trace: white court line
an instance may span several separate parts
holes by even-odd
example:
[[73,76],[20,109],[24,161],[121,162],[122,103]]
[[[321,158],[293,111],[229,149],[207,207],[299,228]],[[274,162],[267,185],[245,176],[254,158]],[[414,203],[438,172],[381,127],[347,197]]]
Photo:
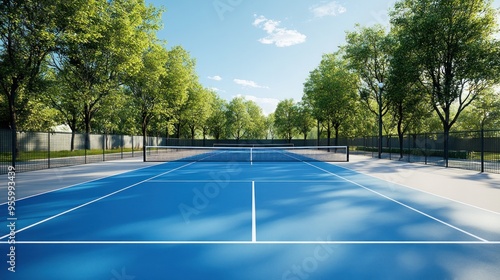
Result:
[[359,171],[339,165],[335,164],[334,166],[342,168],[347,170],[365,175],[374,178],[386,181],[396,185],[400,186],[427,194],[440,198],[448,200],[457,203],[480,210],[487,212],[489,212],[493,214],[500,215],[500,212],[498,212],[491,210],[487,209],[474,205],[460,201],[447,197],[436,194],[430,192],[415,188],[409,186],[404,184],[398,183],[370,174],[364,173],[366,172]]
[[[500,245],[500,241],[489,241],[485,242],[481,241],[405,241],[334,241],[16,241],[16,244],[30,244],[53,245],[76,245],[80,244],[87,245],[99,245],[103,244],[116,245],[227,245],[260,245],[258,244],[267,245],[319,245],[323,244],[346,245]],[[8,241],[0,241],[0,244],[8,244]]]
[[483,242],[489,242],[489,241],[460,228],[450,224],[431,215],[410,206],[406,204],[383,194],[358,183],[343,177],[339,175],[307,162],[303,161],[306,164],[322,171],[329,174],[342,179],[346,181],[369,191],[389,200],[394,202],[402,206],[418,213],[436,221],[456,230],[468,235]]
[[[335,183],[340,181],[332,179],[326,180],[328,179],[322,180],[282,180],[264,179],[260,180],[259,178],[259,183]],[[167,179],[163,179],[159,180],[155,180],[154,182],[159,182],[180,183],[210,183],[215,181],[213,179],[197,180],[187,180]],[[230,180],[231,183],[249,183],[253,181],[250,179],[245,179],[243,180]]]
[[[114,195],[144,183],[149,181],[153,179],[175,171],[193,164],[197,162],[192,162],[187,164],[186,164],[176,168],[160,174],[149,178],[140,182],[130,185],[126,187],[93,200],[75,207],[55,215],[35,223],[18,230],[15,232],[16,234],[46,222],[66,214],[94,203]],[[8,235],[1,236],[0,239],[1,240],[10,236],[10,234],[6,234]]]
[[418,213],[447,226],[463,233],[481,241],[482,242],[489,242],[489,241],[460,228],[450,224],[431,215],[410,206],[406,204],[383,194],[367,187],[363,185],[353,181],[334,173],[327,170],[305,161],[299,159],[289,155],[288,156],[304,163],[310,166],[341,179],[345,181],[353,184],[387,199],[413,211]]
[[256,182],[252,181],[252,242],[254,243],[257,241],[256,236],[256,214],[255,195],[255,183]]

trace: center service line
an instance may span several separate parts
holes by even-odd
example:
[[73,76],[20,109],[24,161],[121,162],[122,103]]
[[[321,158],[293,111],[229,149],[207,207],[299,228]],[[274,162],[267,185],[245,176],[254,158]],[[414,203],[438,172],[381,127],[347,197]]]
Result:
[[252,241],[254,244],[257,240],[256,239],[256,218],[255,199],[255,181],[252,181]]

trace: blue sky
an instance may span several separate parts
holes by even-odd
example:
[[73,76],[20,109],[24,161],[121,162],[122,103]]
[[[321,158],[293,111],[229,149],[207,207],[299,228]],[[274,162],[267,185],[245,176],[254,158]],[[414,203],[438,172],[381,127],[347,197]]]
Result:
[[272,113],[278,101],[290,98],[299,101],[303,93],[303,84],[311,71],[319,65],[323,54],[336,51],[340,45],[345,44],[345,31],[353,31],[357,23],[367,27],[376,24],[388,25],[388,10],[394,6],[395,0],[352,0],[348,1],[298,0],[146,0],[147,3],[165,7],[166,11],[163,15],[163,28],[158,34],[159,38],[166,40],[168,49],[178,44],[186,49],[197,62],[196,68],[200,81],[205,87],[215,89],[221,97],[229,100],[240,95],[259,104],[266,115]]

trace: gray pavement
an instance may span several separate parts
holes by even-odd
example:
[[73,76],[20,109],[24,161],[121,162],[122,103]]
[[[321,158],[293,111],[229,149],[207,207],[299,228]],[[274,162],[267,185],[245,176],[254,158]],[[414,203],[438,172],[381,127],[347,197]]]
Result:
[[[160,163],[143,162],[141,158],[131,158],[129,159],[111,161],[89,164],[85,164],[66,167],[46,169],[42,170],[28,172],[16,173],[16,198],[17,200],[38,194],[86,182],[95,180],[138,169],[159,164]],[[7,202],[7,188],[8,174],[0,174],[0,182],[6,182],[0,185],[0,203]]]
[[434,166],[380,159],[374,159],[369,157],[356,155],[350,155],[350,162],[336,164],[368,175],[401,185],[401,187],[408,187],[467,204],[480,208],[499,213],[500,215],[500,174],[482,173],[475,171]]

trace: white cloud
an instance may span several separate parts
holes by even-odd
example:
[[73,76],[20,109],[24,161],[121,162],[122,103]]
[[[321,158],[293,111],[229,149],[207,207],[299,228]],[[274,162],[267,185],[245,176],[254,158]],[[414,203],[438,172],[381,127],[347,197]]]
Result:
[[312,6],[310,10],[314,15],[315,17],[320,18],[327,16],[336,16],[344,13],[347,12],[347,9],[336,1],[331,1],[333,2],[324,3]]
[[208,79],[217,81],[221,81],[222,79],[223,78],[217,75],[215,76],[209,76]]
[[215,92],[222,93],[226,92],[226,91],[215,87],[212,87],[208,89],[211,90]]
[[277,106],[280,101],[279,99],[271,98],[262,98],[250,95],[242,95],[240,94],[236,96],[245,98],[245,100],[249,100],[255,102],[263,111],[264,115],[268,115],[274,112],[275,111]]
[[262,15],[258,17],[255,15],[256,19],[254,20],[253,25],[265,31],[269,36],[257,40],[263,44],[274,44],[278,47],[287,47],[298,44],[304,43],[306,40],[306,35],[302,34],[296,30],[293,30],[279,27],[280,25],[280,21],[271,20],[266,18]]
[[265,86],[261,86],[256,83],[257,82],[247,80],[237,79],[232,80],[237,84],[243,86],[243,87],[260,88],[268,89],[270,87]]

